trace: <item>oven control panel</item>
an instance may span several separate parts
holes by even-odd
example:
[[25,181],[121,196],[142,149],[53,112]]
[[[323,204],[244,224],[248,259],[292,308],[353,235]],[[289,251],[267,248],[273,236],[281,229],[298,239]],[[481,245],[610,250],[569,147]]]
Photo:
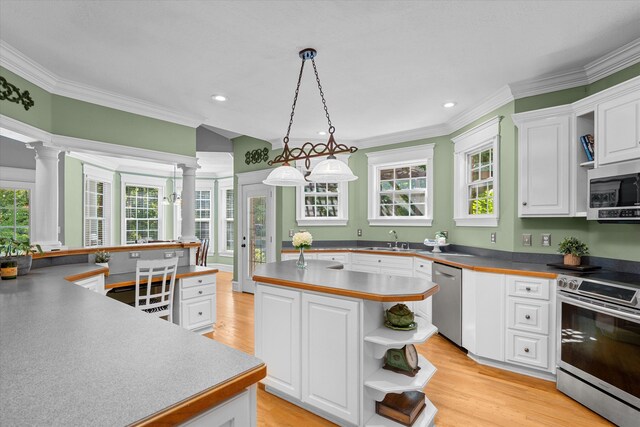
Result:
[[624,286],[617,283],[611,283],[583,278],[561,275],[559,275],[557,281],[558,291],[563,291],[582,295],[590,297],[594,297],[624,305],[634,307],[640,307],[640,289]]
[[605,219],[617,218],[630,219],[640,218],[640,208],[636,209],[602,209],[598,211],[598,218]]

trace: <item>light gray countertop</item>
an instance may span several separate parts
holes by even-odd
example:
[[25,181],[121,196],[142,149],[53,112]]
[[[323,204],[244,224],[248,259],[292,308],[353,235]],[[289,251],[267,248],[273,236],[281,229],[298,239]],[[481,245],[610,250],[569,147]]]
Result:
[[115,426],[128,425],[263,365],[258,359],[109,298],[66,281],[63,277],[96,269],[95,265],[83,264],[38,269],[15,280],[0,280],[0,426],[36,425],[91,426]]
[[339,295],[379,301],[403,301],[422,300],[438,291],[438,285],[425,279],[350,271],[333,268],[340,267],[340,263],[330,261],[310,260],[306,269],[297,269],[295,260],[269,263],[258,266],[254,274],[253,279],[258,282]]

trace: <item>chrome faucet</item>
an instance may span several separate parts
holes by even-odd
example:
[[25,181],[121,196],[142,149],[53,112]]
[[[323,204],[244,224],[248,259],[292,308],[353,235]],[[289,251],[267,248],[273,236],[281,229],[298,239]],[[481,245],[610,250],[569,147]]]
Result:
[[393,229],[389,231],[389,234],[393,234],[394,236],[395,244],[395,248],[399,247],[398,246],[398,239],[397,232]]

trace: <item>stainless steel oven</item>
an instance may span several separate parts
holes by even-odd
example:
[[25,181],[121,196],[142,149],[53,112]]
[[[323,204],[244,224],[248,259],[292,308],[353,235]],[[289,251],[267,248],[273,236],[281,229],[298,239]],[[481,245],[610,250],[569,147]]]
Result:
[[588,196],[587,219],[607,223],[640,223],[640,161],[632,161],[618,164],[608,165],[589,170],[588,175]]
[[621,426],[638,426],[640,421],[640,283],[623,283],[600,278],[597,274],[584,277],[559,276],[557,302],[558,306],[557,385],[558,389],[611,421]]

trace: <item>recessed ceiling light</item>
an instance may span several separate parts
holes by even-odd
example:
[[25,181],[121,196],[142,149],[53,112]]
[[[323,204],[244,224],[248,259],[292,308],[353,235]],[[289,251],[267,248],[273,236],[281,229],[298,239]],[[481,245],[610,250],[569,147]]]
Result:
[[227,98],[225,96],[221,95],[212,95],[212,99],[216,101],[223,102],[227,100]]
[[457,104],[454,102],[447,102],[443,104],[443,107],[447,108],[451,108],[455,106]]
[[326,135],[326,132],[324,131],[320,131],[319,130],[318,135],[322,136]]

